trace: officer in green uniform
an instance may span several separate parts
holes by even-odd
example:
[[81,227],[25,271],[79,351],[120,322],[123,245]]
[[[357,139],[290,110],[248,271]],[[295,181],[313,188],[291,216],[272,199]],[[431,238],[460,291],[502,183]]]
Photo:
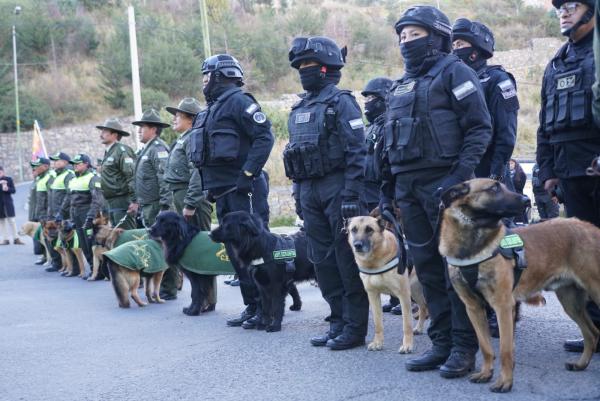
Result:
[[[62,209],[64,199],[67,194],[68,183],[75,175],[73,171],[69,168],[70,157],[65,153],[59,152],[49,157],[53,162],[53,169],[55,174],[49,179],[48,186],[48,210],[47,214],[49,219],[53,219],[58,222],[69,218],[69,211]],[[54,249],[57,239],[50,245],[49,251],[52,259],[52,265],[45,270],[49,272],[58,271],[62,266],[61,255]]]
[[101,182],[100,178],[92,172],[92,163],[90,157],[84,154],[78,154],[69,162],[74,165],[75,177],[69,181],[68,192],[63,202],[63,209],[68,208],[71,220],[74,224],[87,260],[90,266],[92,262],[91,243],[89,238],[91,233],[93,219],[102,208],[104,202],[101,191]]
[[135,214],[141,209],[144,226],[148,228],[154,223],[156,217],[161,210],[170,210],[172,202],[172,194],[163,178],[164,173],[169,154],[168,146],[160,137],[163,128],[169,127],[169,124],[163,123],[157,111],[153,109],[144,111],[142,119],[131,123],[139,127],[139,139],[145,146],[138,155],[135,165],[134,173],[135,179],[135,193],[136,201],[130,204],[128,211]]
[[[111,224],[114,226],[124,217],[130,204],[135,202],[134,173],[135,159],[135,153],[130,147],[124,144],[120,143],[122,137],[131,135],[123,129],[122,125],[117,118],[109,118],[102,124],[95,127],[101,130],[100,136],[102,143],[107,147],[103,158],[100,164],[101,168],[101,184],[103,195],[108,207]],[[119,227],[126,229],[132,229],[136,228],[134,219],[127,219]]]
[[[201,104],[194,98],[184,98],[177,107],[166,107],[167,111],[173,115],[173,129],[180,134],[176,141],[171,145],[170,152],[165,171],[164,178],[173,194],[174,205],[177,212],[183,216],[191,224],[195,225],[203,231],[210,231],[212,206],[206,199],[203,193],[200,173],[191,162],[190,155],[190,134],[194,118],[201,110]],[[203,292],[207,294],[207,305],[203,306],[203,311],[212,310],[216,304],[216,276],[203,275],[202,279],[204,287]],[[175,269],[171,268],[165,272],[161,286],[161,298],[167,299],[177,294]]]
[[[29,163],[32,169],[33,182],[30,190],[28,208],[28,220],[35,222],[39,221],[36,214],[37,188],[38,181],[41,179],[40,174],[46,174],[47,170],[47,167],[38,168],[43,164],[37,159]],[[46,254],[39,240],[35,234],[33,238],[34,255],[40,255],[39,259],[34,263],[37,265],[42,265],[46,263]]]
[[34,221],[45,222],[48,218],[48,196],[49,180],[54,176],[54,172],[50,168],[50,160],[46,158],[39,158],[31,164],[35,167],[37,177],[36,182],[36,196],[34,217]]

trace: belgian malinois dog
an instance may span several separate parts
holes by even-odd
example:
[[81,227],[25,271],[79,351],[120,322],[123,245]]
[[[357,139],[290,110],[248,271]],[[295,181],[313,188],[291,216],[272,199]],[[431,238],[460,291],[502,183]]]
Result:
[[[447,258],[450,279],[457,293],[466,306],[467,313],[476,332],[483,359],[481,371],[472,375],[469,380],[476,383],[488,382],[492,378],[494,357],[482,295],[497,313],[500,332],[500,347],[501,375],[490,388],[492,392],[508,392],[512,389],[514,362],[514,317],[516,300],[534,304],[543,304],[542,290],[555,291],[565,311],[579,327],[584,337],[584,350],[578,362],[566,362],[567,370],[579,371],[587,367],[596,347],[600,334],[588,315],[585,306],[589,298],[600,305],[600,230],[591,224],[572,218],[557,218],[538,224],[514,229],[512,238],[524,248],[526,267],[519,267],[514,258],[508,258],[496,251],[506,247],[506,229],[500,219],[520,214],[528,202],[527,197],[510,191],[502,184],[490,179],[475,179],[451,187],[441,196],[445,207],[442,221],[439,250]],[[477,265],[475,292],[467,281],[465,270]],[[521,275],[516,283],[515,276],[519,271]]]
[[[354,254],[355,259],[360,269],[360,276],[368,296],[373,316],[375,327],[375,333],[373,341],[368,345],[368,350],[382,350],[384,341],[381,299],[381,294],[395,295],[400,300],[403,322],[403,340],[398,352],[403,353],[411,353],[413,349],[413,334],[422,334],[428,311],[420,284],[413,269],[411,273],[408,268],[402,275],[398,273],[398,243],[394,234],[385,228],[387,223],[381,218],[376,218],[368,216],[361,216],[350,219],[348,226],[348,240]],[[411,296],[419,306],[419,315],[417,327],[413,330],[412,323]]]

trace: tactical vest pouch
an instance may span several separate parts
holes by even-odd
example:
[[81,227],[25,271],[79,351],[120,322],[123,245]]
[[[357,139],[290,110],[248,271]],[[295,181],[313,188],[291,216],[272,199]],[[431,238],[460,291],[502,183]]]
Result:
[[190,137],[190,158],[192,162],[196,168],[200,168],[205,165],[204,137],[204,128],[196,128],[191,131]]
[[571,126],[576,127],[583,125],[587,122],[589,117],[586,112],[588,109],[592,109],[590,104],[589,108],[586,104],[586,90],[580,90],[572,93],[571,110]]
[[444,158],[450,158],[459,155],[464,140],[461,128],[458,123],[457,117],[454,113],[443,110],[435,111],[430,112],[431,117],[427,122],[434,144],[438,148],[437,150],[439,155]]
[[234,129],[220,128],[209,133],[209,143],[210,163],[227,163],[235,160],[238,158],[240,145],[240,141],[238,133]]

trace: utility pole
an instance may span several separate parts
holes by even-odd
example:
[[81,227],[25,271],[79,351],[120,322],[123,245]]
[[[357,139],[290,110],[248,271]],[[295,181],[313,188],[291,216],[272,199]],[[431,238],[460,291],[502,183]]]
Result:
[[[24,180],[23,169],[23,162],[21,141],[20,124],[19,96],[18,83],[17,55],[16,48],[16,33],[15,24],[13,24],[12,29],[13,58],[14,79],[15,93],[15,101],[16,123],[17,146],[18,158],[18,162],[19,180],[22,181]],[[14,10],[15,16],[19,15],[21,11],[21,6],[16,6]]]
[[204,57],[205,58],[211,57],[211,49],[209,32],[208,21],[208,16],[206,6],[206,0],[199,0],[200,9],[201,15],[200,19],[203,37]]
[[[128,8],[128,20],[130,44],[130,52],[132,76],[132,86],[134,106],[134,113],[136,120],[142,117],[142,110],[139,72],[139,68],[136,33],[134,7],[130,5]],[[136,143],[136,147],[139,151],[140,145],[138,136],[134,134],[134,136]]]

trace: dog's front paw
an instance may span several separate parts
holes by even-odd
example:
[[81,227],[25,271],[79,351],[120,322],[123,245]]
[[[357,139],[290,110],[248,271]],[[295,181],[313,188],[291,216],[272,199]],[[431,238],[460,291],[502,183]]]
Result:
[[511,391],[512,387],[512,380],[503,380],[501,376],[490,388],[490,391],[497,393],[505,393]]
[[271,324],[273,325],[268,325],[266,328],[266,332],[276,332],[281,331],[281,325],[275,325]]
[[469,376],[469,381],[473,383],[486,383],[490,381],[493,376],[493,371],[486,372],[482,371],[480,371]]
[[165,300],[164,300],[158,296],[156,296],[155,301],[157,303],[161,304],[165,303]]
[[383,349],[383,342],[381,341],[375,340],[370,343],[369,344],[367,348],[370,351],[379,351]]
[[142,302],[137,305],[140,307],[146,307],[148,304],[149,303],[143,302]]
[[302,306],[302,305],[301,301],[300,303],[295,303],[291,305],[290,305],[289,309],[292,311],[300,311]]
[[398,351],[401,354],[405,354],[412,353],[414,348],[412,344],[402,344]]
[[413,329],[413,334],[415,335],[419,335],[423,334],[423,328],[421,327],[417,327]]

